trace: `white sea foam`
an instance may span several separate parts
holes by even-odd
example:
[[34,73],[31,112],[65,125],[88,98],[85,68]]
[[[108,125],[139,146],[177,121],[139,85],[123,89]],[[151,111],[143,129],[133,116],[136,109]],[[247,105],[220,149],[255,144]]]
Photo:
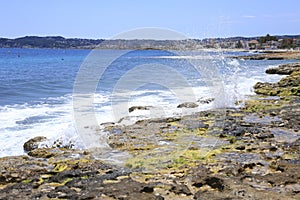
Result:
[[73,139],[71,135],[75,132],[72,125],[72,115],[70,115],[72,108],[71,101],[70,97],[62,97],[60,100],[65,102],[56,105],[45,103],[40,102],[39,104],[31,105],[25,104],[21,105],[5,106],[0,108],[0,119],[2,123],[0,125],[0,147],[1,145],[0,155],[1,157],[11,155],[16,155],[23,154],[23,144],[29,139],[38,136],[44,136],[50,139],[56,139],[60,137],[68,136],[70,140]]

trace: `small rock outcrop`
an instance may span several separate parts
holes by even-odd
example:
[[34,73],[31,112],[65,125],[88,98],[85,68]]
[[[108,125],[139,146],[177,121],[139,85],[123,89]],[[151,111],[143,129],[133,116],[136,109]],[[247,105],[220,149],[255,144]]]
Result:
[[266,70],[270,73],[283,74],[289,74],[289,76],[282,78],[279,82],[275,83],[266,83],[258,82],[254,87],[254,91],[258,94],[273,96],[300,96],[300,63],[294,63],[292,64],[282,65],[277,68],[273,68],[269,70]]
[[148,110],[152,107],[150,106],[133,106],[129,108],[129,112],[132,112],[136,110]]
[[289,75],[293,73],[295,71],[296,71],[300,70],[300,63],[292,63],[288,64],[285,64],[277,66],[279,67],[271,68],[267,69],[266,72],[268,74],[274,74],[285,75]]
[[286,51],[284,52],[266,52],[261,54],[257,54],[244,56],[237,56],[231,57],[235,59],[253,60],[294,60],[299,60],[300,58],[300,52],[298,51]]
[[177,106],[177,108],[194,108],[198,107],[198,104],[197,104],[193,102],[184,102],[186,103],[182,103]]
[[27,151],[28,152],[38,148],[40,143],[46,140],[47,140],[47,138],[43,136],[38,136],[36,137],[31,139],[24,143],[23,147],[24,151]]

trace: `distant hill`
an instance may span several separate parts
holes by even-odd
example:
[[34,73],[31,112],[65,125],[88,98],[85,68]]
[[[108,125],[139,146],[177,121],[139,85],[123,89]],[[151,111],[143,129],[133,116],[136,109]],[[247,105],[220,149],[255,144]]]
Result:
[[79,38],[67,39],[66,38],[59,36],[40,37],[36,36],[25,36],[27,37],[23,37],[14,39],[0,38],[0,48],[6,48],[4,47],[13,48],[64,48],[62,49],[71,48],[93,48],[105,40],[102,39],[95,40],[91,39],[77,39]]
[[[14,39],[0,38],[0,48],[49,48],[72,49],[92,49],[96,48],[107,49],[180,49],[216,48],[220,47],[223,48],[240,48],[241,45],[235,45],[241,41],[245,42],[253,40],[259,40],[261,36],[253,37],[241,37],[219,38],[196,39],[178,40],[119,40],[90,39],[70,38],[66,38],[59,36],[49,36],[45,37],[31,36],[27,36]],[[283,35],[281,36],[276,36],[277,39],[300,39],[300,35]]]

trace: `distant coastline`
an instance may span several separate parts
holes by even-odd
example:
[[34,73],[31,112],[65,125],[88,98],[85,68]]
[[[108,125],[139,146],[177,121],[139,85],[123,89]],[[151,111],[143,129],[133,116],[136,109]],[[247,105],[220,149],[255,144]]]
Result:
[[248,37],[213,38],[199,39],[175,40],[124,40],[118,39],[114,40],[96,39],[66,38],[59,36],[48,36],[44,37],[34,36],[27,36],[13,39],[5,38],[0,38],[0,48],[39,48],[62,49],[93,49],[97,48],[102,49],[142,49],[147,50],[158,49],[162,50],[167,49],[176,50],[211,49],[215,49],[248,50],[259,50],[257,51],[266,50],[300,50],[300,35],[290,35],[274,36],[266,35],[268,36]]

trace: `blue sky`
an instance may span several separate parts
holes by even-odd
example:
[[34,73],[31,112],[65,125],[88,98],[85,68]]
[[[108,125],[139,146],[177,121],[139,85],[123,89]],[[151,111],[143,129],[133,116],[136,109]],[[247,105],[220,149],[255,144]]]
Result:
[[0,0],[1,5],[0,18],[0,37],[4,37],[13,38],[28,35],[36,35],[40,36],[53,35],[58,35],[70,38],[78,37],[83,38],[110,38],[118,33],[141,27],[155,27],[171,29],[178,31],[191,38],[223,37],[238,36],[252,36],[265,35],[268,33],[272,35],[291,34],[300,34],[300,0],[294,0],[221,0],[152,0],[148,1],[136,0],[84,0],[86,1],[67,0]]

